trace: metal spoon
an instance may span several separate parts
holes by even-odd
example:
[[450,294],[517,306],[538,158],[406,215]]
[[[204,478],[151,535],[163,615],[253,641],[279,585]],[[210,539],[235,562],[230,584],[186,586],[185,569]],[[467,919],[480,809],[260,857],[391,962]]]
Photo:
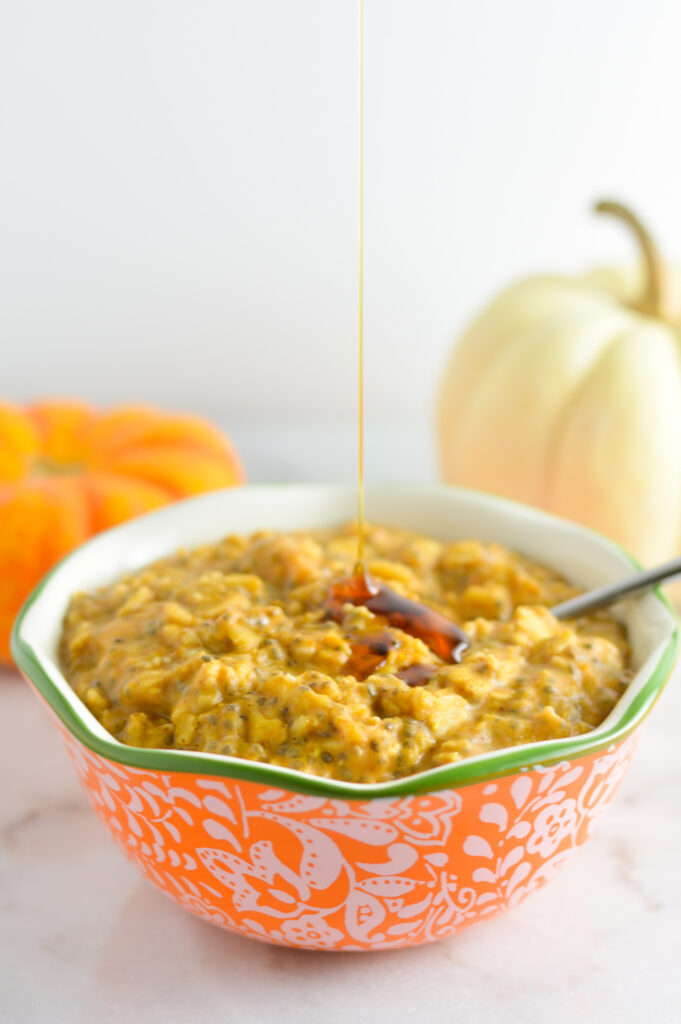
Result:
[[[340,613],[344,603],[363,604],[376,613],[386,618],[390,624],[421,639],[433,650],[447,660],[458,663],[470,645],[469,637],[460,627],[434,609],[411,600],[391,590],[387,585],[357,575],[334,584],[328,608],[335,609],[332,618]],[[557,619],[575,618],[618,601],[625,597],[651,589],[655,585],[681,576],[681,556],[656,568],[641,572],[600,588],[592,590],[552,607],[551,611]],[[401,676],[408,686],[422,686],[436,669],[431,665],[416,664],[408,667],[409,676]],[[445,644],[445,652],[435,645]]]
[[667,582],[681,575],[681,556],[662,565],[633,575],[622,580],[585,593],[551,608],[552,614],[559,619],[575,618],[592,611],[616,602],[625,597],[645,591],[662,582]]

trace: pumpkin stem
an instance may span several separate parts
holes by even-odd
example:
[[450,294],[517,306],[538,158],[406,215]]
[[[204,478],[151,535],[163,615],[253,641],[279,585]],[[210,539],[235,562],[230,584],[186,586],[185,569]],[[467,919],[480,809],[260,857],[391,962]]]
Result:
[[613,215],[629,225],[639,243],[644,264],[644,291],[638,302],[634,304],[634,308],[643,313],[664,319],[666,314],[666,270],[658,249],[651,236],[636,215],[624,205],[614,201],[603,200],[596,203],[594,207],[595,212]]

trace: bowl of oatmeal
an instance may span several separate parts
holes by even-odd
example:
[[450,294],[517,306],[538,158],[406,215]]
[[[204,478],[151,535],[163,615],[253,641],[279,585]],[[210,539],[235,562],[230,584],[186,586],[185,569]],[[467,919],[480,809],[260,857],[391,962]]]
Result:
[[389,949],[445,937],[512,906],[544,883],[583,842],[626,771],[642,722],[671,672],[677,638],[673,615],[654,593],[609,613],[559,623],[549,608],[579,591],[630,573],[630,559],[606,538],[515,503],[446,486],[368,488],[364,565],[377,585],[463,629],[471,642],[459,660],[369,603],[333,600],[334,586],[351,575],[357,558],[354,490],[335,486],[246,486],[179,503],[104,534],[66,558],[30,597],[14,629],[14,658],[48,705],[100,818],[142,872],[186,908],[227,928],[277,944],[324,949]]

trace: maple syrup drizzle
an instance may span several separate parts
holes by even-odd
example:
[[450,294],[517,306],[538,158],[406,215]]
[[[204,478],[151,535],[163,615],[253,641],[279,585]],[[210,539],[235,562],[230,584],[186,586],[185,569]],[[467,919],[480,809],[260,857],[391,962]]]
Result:
[[[353,575],[331,584],[324,606],[326,615],[336,621],[343,621],[343,606],[348,603],[365,607],[375,614],[385,618],[390,625],[424,641],[433,653],[446,662],[458,663],[468,645],[468,637],[458,626],[435,609],[400,595],[385,584],[376,582],[367,571],[358,567]],[[406,681],[410,685],[423,684],[427,678],[426,672],[414,673]],[[354,650],[349,662],[353,661]]]
[[358,28],[358,240],[358,454],[358,537],[357,572],[364,571],[364,343],[364,207],[364,114],[363,110],[364,23],[363,0],[358,0],[359,23]]
[[[363,0],[358,0],[358,309],[358,536],[357,559],[354,575],[331,585],[325,604],[326,615],[338,621],[343,619],[343,604],[363,605],[375,614],[384,617],[390,624],[422,640],[444,661],[458,662],[468,644],[467,636],[452,622],[435,610],[399,595],[384,584],[375,582],[366,570],[364,546],[365,523],[364,516],[364,206],[364,23]],[[352,653],[342,670],[363,680],[385,662],[389,653],[398,643],[388,631],[379,632],[351,640]],[[408,685],[422,685],[437,668],[432,665],[413,665],[401,670],[399,674]]]
[[351,642],[352,653],[343,666],[341,673],[354,676],[358,681],[363,681],[385,663],[391,650],[397,646],[397,639],[387,630],[381,630],[373,633],[364,635]]
[[397,676],[405,682],[408,686],[413,687],[426,684],[437,670],[437,666],[430,664],[415,664],[404,668],[397,672]]

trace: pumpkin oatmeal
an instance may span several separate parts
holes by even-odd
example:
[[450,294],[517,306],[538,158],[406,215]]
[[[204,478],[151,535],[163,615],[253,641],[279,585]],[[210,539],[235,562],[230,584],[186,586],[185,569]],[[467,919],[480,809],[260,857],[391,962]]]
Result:
[[465,630],[471,641],[459,664],[442,661],[422,640],[399,629],[361,605],[344,605],[338,622],[324,609],[333,582],[352,573],[357,550],[356,530],[352,526],[302,535],[260,531],[249,537],[236,536],[161,560],[93,593],[75,595],[66,614],[60,652],[65,676],[86,705],[112,735],[128,745],[196,750],[266,762],[347,781],[375,784],[498,748],[586,732],[602,722],[621,695],[629,677],[629,649],[623,627],[603,612],[569,623],[557,621],[547,608],[578,592],[553,571],[499,545],[471,540],[447,543],[393,528],[368,525],[365,537],[365,560],[372,577],[401,595],[434,608]]

